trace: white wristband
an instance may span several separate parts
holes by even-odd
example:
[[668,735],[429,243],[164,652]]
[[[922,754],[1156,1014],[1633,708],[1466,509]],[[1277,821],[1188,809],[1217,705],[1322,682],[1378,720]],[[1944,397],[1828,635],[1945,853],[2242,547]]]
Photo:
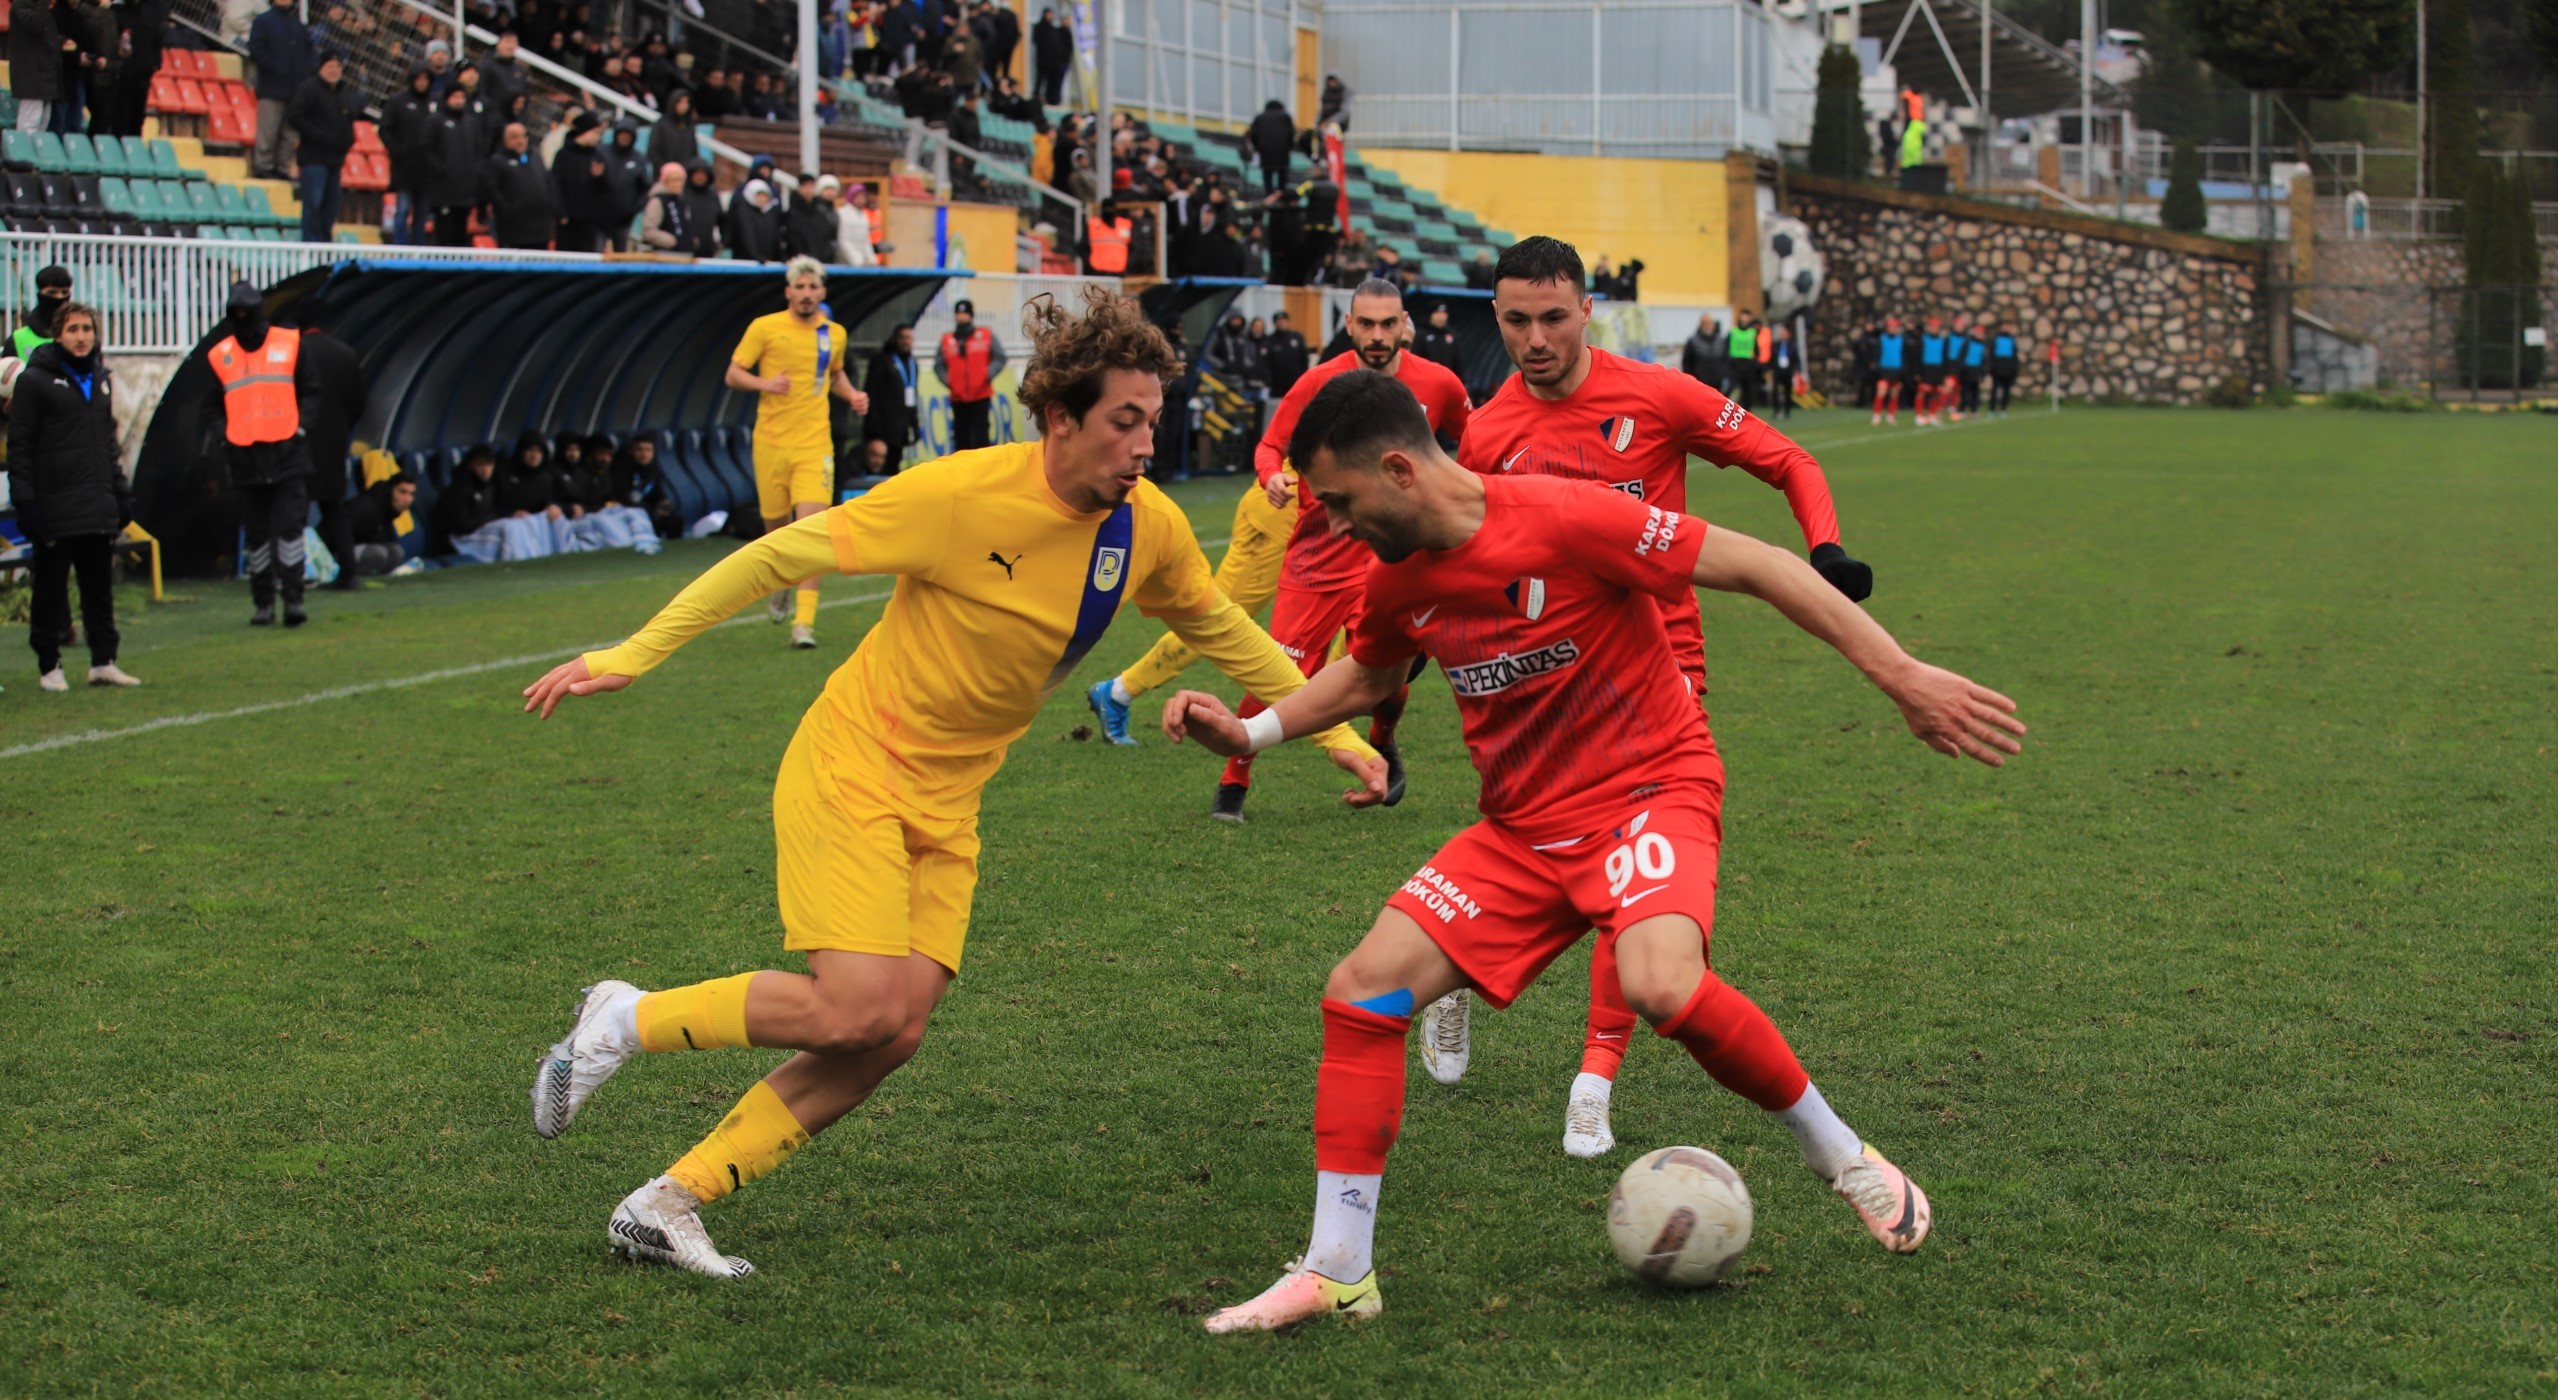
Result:
[[1283,726],[1275,711],[1266,709],[1243,720],[1248,752],[1257,753],[1281,743],[1286,739]]

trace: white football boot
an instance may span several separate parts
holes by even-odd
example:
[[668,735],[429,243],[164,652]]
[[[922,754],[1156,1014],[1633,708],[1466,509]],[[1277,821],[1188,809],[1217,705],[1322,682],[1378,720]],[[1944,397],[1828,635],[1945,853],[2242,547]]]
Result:
[[1612,1081],[1584,1071],[1576,1076],[1568,1100],[1563,1146],[1567,1155],[1577,1158],[1595,1158],[1613,1150],[1615,1144],[1610,1119]]
[[818,644],[812,624],[795,624],[791,627],[790,646],[794,649],[814,649]]
[[1205,1330],[1216,1335],[1255,1331],[1276,1331],[1321,1317],[1336,1317],[1349,1322],[1364,1322],[1381,1314],[1382,1299],[1374,1269],[1360,1280],[1344,1283],[1305,1268],[1301,1260],[1292,1260],[1282,1278],[1261,1294],[1244,1303],[1219,1310],[1204,1321]]
[[742,1258],[723,1254],[714,1247],[698,1217],[699,1199],[669,1176],[658,1176],[631,1193],[615,1208],[608,1223],[608,1236],[616,1253],[636,1261],[659,1264],[717,1278],[742,1278],[754,1273],[754,1265]]
[[1926,1196],[1902,1171],[1868,1143],[1857,1158],[1832,1181],[1832,1190],[1855,1209],[1870,1234],[1890,1252],[1908,1254],[1917,1251],[1932,1228],[1932,1209]]
[[628,1059],[642,1050],[635,1031],[635,1006],[643,991],[625,982],[607,979],[587,988],[571,1032],[543,1055],[531,1093],[532,1124],[538,1136],[547,1139],[561,1135],[586,1100]]
[[1467,991],[1461,988],[1433,1002],[1422,1014],[1421,1035],[1421,1053],[1426,1068],[1433,1079],[1444,1085],[1454,1085],[1462,1079],[1468,1066],[1470,1055],[1469,1021],[1470,1001]]

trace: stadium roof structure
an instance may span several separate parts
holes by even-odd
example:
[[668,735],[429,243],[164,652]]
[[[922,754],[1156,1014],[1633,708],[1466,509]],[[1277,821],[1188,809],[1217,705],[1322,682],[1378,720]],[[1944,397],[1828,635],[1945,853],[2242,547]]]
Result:
[[[1959,94],[1976,109],[1986,89],[1993,117],[2039,115],[2076,106],[2080,92],[2079,57],[2040,37],[1983,0],[1819,0],[1824,13],[1850,12],[1856,16],[1859,36],[1883,44],[1883,61],[1895,67],[1902,85],[1946,97]],[[2095,103],[2108,109],[2129,105],[2129,93],[2099,76],[2093,83]],[[1986,73],[1983,66],[1982,39],[1985,24],[1989,39]]]
[[[756,263],[538,262],[436,263],[393,257],[353,259],[306,270],[266,289],[268,315],[279,327],[321,327],[356,350],[368,385],[368,405],[354,438],[396,453],[511,440],[523,432],[625,433],[635,429],[708,427],[751,420],[754,397],[726,387],[722,371],[748,320],[784,308],[782,268]],[[146,433],[135,467],[139,515],[177,557],[229,550],[227,524],[203,539],[205,521],[230,519],[226,511],[208,510],[225,491],[219,392],[204,352],[229,332],[217,323],[174,373]],[[957,269],[830,268],[828,306],[857,351],[875,349],[899,321],[912,322]]]

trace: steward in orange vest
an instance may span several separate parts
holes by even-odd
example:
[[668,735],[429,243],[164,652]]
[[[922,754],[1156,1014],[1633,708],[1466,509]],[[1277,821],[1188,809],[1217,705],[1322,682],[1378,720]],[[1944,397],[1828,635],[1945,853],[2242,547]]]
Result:
[[297,627],[307,618],[302,605],[306,560],[304,536],[311,465],[302,430],[303,369],[299,331],[268,326],[262,295],[252,283],[235,282],[225,308],[230,333],[208,350],[209,366],[219,384],[229,471],[248,545],[244,566],[251,580],[255,605],[252,626],[275,622],[274,602],[280,592],[285,603],[284,624]]
[[953,451],[991,446],[991,414],[994,378],[1008,363],[1002,346],[991,331],[974,323],[973,302],[963,299],[953,303],[954,329],[940,340],[938,369],[951,403]]
[[1122,275],[1127,270],[1133,231],[1133,223],[1124,217],[1106,220],[1096,215],[1087,218],[1088,253],[1087,260],[1091,271],[1097,274]]

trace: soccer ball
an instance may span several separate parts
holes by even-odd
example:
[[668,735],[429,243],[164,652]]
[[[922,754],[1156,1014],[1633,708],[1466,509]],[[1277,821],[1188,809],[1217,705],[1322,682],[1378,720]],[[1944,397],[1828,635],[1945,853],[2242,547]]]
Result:
[[1744,1250],[1752,1233],[1753,1209],[1747,1188],[1735,1170],[1718,1155],[1697,1147],[1677,1146],[1652,1151],[1627,1167],[1610,1196],[1607,1227],[1615,1252],[1628,1268],[1649,1281],[1677,1288],[1701,1287],[1719,1280]]
[[1774,324],[1791,322],[1797,315],[1810,311],[1820,298],[1826,282],[1826,260],[1814,244],[1809,226],[1798,218],[1778,214],[1761,220],[1761,275],[1767,322]]

